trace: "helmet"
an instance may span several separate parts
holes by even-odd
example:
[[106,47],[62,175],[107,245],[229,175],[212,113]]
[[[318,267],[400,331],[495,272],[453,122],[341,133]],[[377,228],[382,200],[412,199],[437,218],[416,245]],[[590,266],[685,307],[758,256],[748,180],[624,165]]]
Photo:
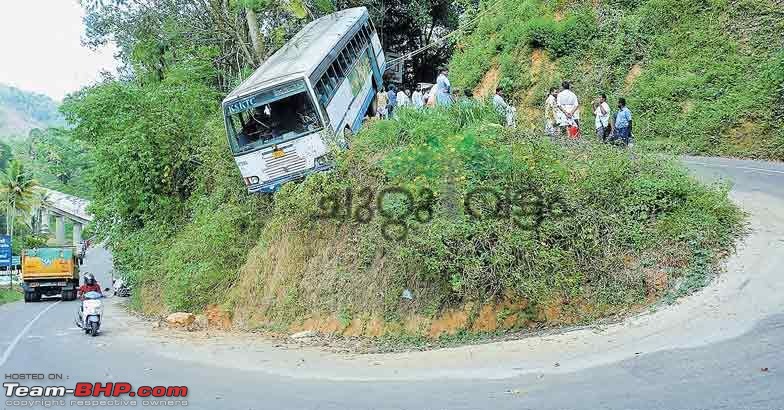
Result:
[[84,273],[84,283],[88,285],[94,285],[96,282],[94,275],[90,273],[86,273],[85,275]]

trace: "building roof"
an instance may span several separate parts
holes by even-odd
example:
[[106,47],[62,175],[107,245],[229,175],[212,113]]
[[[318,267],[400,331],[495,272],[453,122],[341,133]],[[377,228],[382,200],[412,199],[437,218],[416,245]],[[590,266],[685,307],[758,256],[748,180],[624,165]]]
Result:
[[366,17],[368,13],[366,7],[357,7],[343,10],[320,18],[310,22],[282,47],[271,56],[248,78],[237,87],[224,99],[224,103],[249,94],[257,90],[272,81],[278,82],[292,78],[300,77],[314,69],[325,58],[335,45],[357,22]]

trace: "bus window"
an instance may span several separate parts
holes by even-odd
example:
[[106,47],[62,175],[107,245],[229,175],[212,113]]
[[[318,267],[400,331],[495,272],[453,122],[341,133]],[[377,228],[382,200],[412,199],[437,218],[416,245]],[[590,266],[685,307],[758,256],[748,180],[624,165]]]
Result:
[[349,42],[347,42],[343,51],[344,56],[348,66],[350,67],[353,62],[355,59],[355,55],[354,50],[351,44],[350,40]]
[[[229,130],[234,136],[230,139],[235,153],[242,152],[261,147],[280,140],[292,138],[321,129],[320,120],[310,97],[307,92],[303,91],[253,108],[249,110],[229,117]],[[242,120],[247,117],[247,122]]]
[[346,69],[345,65],[344,65],[339,62],[340,58],[336,58],[334,62],[333,62],[331,66],[335,73],[336,87],[338,82],[339,83],[341,78],[344,77],[345,69]]
[[330,94],[332,94],[336,91],[338,84],[339,80],[339,76],[335,69],[336,64],[334,62],[328,69],[326,74],[328,78],[328,82],[330,91]]
[[324,83],[324,79],[323,78],[317,82],[316,87],[316,92],[320,101],[322,102],[322,104],[326,105],[329,100],[329,93],[326,88]]
[[344,67],[344,73],[348,74],[348,70],[351,64],[350,65],[350,60],[347,56],[347,49],[344,49],[339,55],[338,59],[343,67]]
[[363,26],[361,31],[362,33],[363,43],[368,43],[370,40],[370,34],[366,25],[364,26]]
[[355,37],[350,41],[350,45],[352,50],[352,60],[355,60],[359,55],[360,51],[358,43],[357,37]]
[[333,89],[329,80],[329,70],[322,75],[322,76],[319,82],[322,86],[324,89],[327,96],[331,96]]

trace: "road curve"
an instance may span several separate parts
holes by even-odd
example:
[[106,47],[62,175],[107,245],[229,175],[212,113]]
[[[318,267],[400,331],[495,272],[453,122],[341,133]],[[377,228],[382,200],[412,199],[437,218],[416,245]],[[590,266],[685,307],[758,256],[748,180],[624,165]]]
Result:
[[[337,355],[314,349],[287,349],[243,335],[214,335],[207,339],[191,340],[151,329],[149,325],[129,317],[110,300],[104,334],[89,339],[72,327],[74,302],[28,304],[18,303],[0,306],[0,345],[2,373],[61,373],[65,379],[44,384],[73,385],[76,381],[107,382],[129,382],[134,385],[188,385],[189,409],[676,409],[784,409],[784,256],[784,165],[768,162],[686,157],[683,161],[697,177],[709,181],[721,178],[733,183],[731,197],[749,213],[751,232],[728,262],[725,271],[706,289],[675,304],[609,326],[578,329],[569,332],[514,341],[425,352],[371,355]],[[89,251],[86,267],[106,284],[111,255],[99,248]]]

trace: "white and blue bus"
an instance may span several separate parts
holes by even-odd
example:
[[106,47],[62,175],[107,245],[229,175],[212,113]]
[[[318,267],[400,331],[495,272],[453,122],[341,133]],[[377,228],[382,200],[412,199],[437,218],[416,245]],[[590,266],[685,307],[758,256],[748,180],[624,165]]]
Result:
[[382,83],[385,61],[383,50],[366,8],[358,7],[331,14],[310,22],[287,43],[262,64],[253,74],[229,94],[222,103],[229,143],[239,169],[250,192],[272,192],[285,182],[302,177],[312,172],[329,168],[327,158],[329,136],[350,134],[357,131],[366,115],[374,113],[375,91]]

